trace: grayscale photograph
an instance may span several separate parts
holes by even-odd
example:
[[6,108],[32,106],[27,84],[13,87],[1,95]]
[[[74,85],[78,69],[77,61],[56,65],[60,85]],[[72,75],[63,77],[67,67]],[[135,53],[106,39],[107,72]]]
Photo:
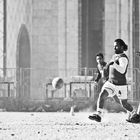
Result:
[[0,140],[140,140],[140,0],[0,0]]

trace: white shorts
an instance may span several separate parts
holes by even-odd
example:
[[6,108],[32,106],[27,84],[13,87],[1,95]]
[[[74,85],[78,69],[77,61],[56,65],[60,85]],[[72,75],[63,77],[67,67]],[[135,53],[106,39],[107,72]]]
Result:
[[107,90],[107,91],[109,95],[109,97],[114,97],[112,96],[117,95],[119,99],[127,99],[128,87],[127,85],[119,86],[121,85],[118,86],[113,84],[108,81],[106,81],[103,86],[101,91],[105,90],[103,89]]

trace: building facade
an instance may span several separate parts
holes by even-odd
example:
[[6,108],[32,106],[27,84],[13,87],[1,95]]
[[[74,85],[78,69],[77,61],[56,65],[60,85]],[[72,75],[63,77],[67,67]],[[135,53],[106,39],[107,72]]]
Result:
[[[134,54],[140,50],[139,44],[140,40],[139,33],[140,30],[139,25],[139,10],[140,4],[139,0],[6,0],[6,48],[5,65],[7,70],[6,77],[14,76],[14,79],[16,83],[16,97],[29,98],[33,100],[44,100],[46,97],[46,92],[45,83],[50,79],[57,76],[65,77],[69,77],[72,75],[79,75],[79,69],[84,68],[92,68],[96,67],[95,56],[97,52],[103,52],[105,56],[105,60],[109,61],[113,53],[113,43],[116,38],[122,38],[128,45],[128,49],[127,53],[130,61],[129,66],[131,70],[129,74],[131,81],[137,80],[133,70],[135,68],[140,69],[140,58]],[[132,91],[136,88],[135,92],[140,92],[139,88],[136,83],[135,86],[130,87]],[[12,68],[14,72],[10,72]]]

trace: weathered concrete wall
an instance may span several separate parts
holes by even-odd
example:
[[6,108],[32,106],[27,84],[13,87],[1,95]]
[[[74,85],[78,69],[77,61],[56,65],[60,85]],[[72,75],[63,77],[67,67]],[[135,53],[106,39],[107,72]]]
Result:
[[[67,1],[63,0],[58,1],[56,0],[40,0],[42,1],[34,0],[7,0],[7,68],[17,68],[16,64],[17,62],[17,55],[18,37],[20,33],[20,29],[22,25],[25,25],[29,34],[30,46],[31,52],[30,57],[31,55],[31,64],[30,68],[32,68],[31,73],[31,99],[35,99],[40,100],[45,99],[45,90],[44,86],[46,82],[50,77],[54,77],[59,75],[63,76],[67,76],[69,73],[69,69],[74,68],[78,69],[78,0]],[[15,76],[15,82],[16,80],[16,70],[11,74]],[[11,72],[7,72],[7,76],[10,76]]]
[[104,24],[105,22],[104,31],[104,43],[105,57],[106,61],[109,61],[110,60],[113,53],[113,42],[116,37],[117,28],[116,30],[117,24],[117,1],[107,0],[105,2],[105,17],[104,17],[105,19]]
[[58,69],[58,28],[58,4],[57,0],[43,0],[39,1],[37,0],[33,0],[33,5],[32,15],[33,13],[32,20],[32,26],[33,30],[32,35],[33,40],[32,41],[33,45],[32,52],[32,67],[35,68],[48,68],[48,65],[50,69]]
[[46,71],[49,69],[54,69],[57,76],[58,72],[58,1],[54,0],[43,0],[39,1],[37,0],[33,0],[32,7],[32,47],[32,54],[31,67],[35,70],[31,72],[33,73],[32,74],[31,81],[32,79],[31,94],[31,98],[36,99],[44,99],[45,93],[45,89],[39,84],[38,84],[40,80],[45,84],[47,77],[51,76],[52,73],[53,75],[53,71],[49,72]]
[[[36,69],[40,69],[33,72],[32,73],[32,80],[31,95],[33,99],[44,99],[45,97],[45,88],[40,87],[40,83],[39,85],[38,82],[41,78],[41,82],[45,84],[47,79],[57,76],[62,76],[64,77],[68,75],[70,70],[74,68],[78,69],[78,0],[64,1],[66,0],[44,0],[40,1],[36,0],[33,0],[32,7],[33,5],[32,16],[32,49],[32,68]],[[77,72],[74,73],[77,74]]]

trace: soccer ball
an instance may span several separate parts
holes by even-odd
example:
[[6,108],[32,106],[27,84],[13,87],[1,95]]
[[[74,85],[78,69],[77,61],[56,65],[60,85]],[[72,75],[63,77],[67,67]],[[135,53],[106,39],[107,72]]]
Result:
[[55,89],[61,89],[63,87],[64,83],[63,79],[59,77],[57,77],[53,79],[52,82],[52,87]]

